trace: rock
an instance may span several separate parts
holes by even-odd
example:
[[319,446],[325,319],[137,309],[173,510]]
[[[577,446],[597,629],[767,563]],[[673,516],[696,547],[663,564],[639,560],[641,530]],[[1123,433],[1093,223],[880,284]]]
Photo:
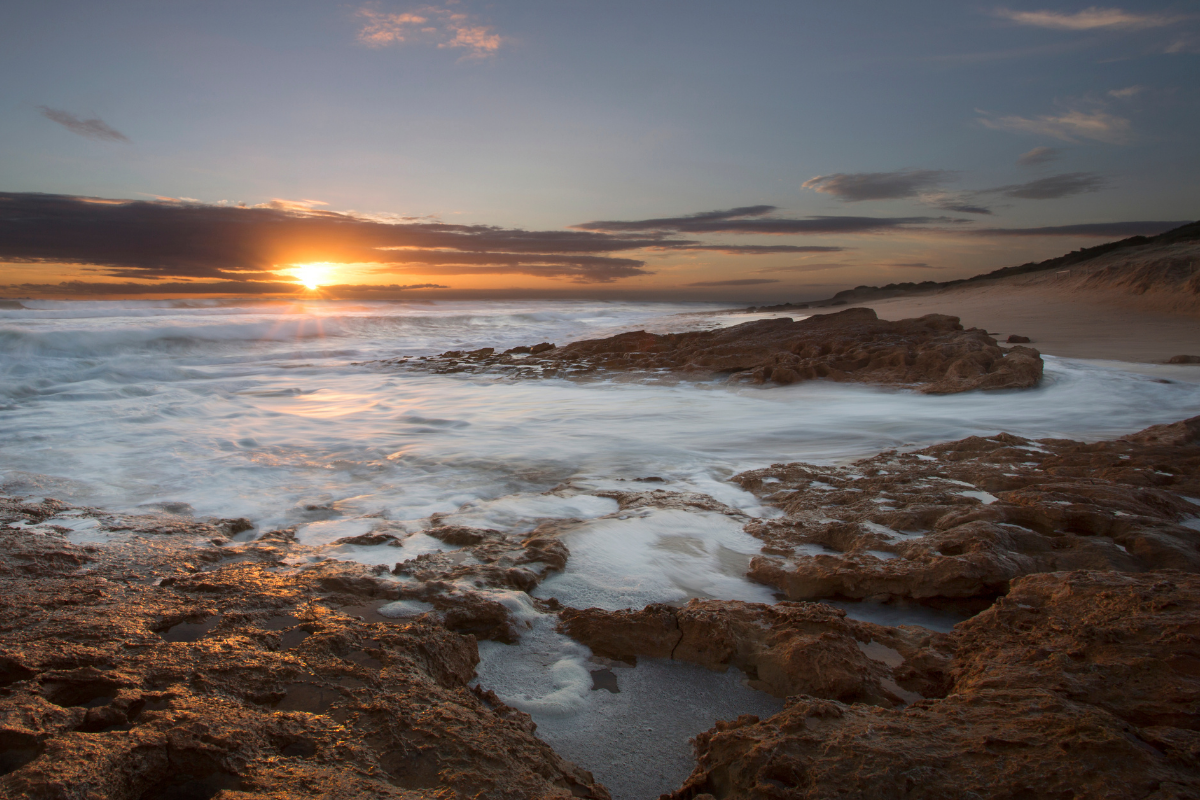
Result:
[[956,317],[935,314],[894,322],[879,320],[872,309],[854,308],[795,321],[788,318],[759,320],[717,330],[661,335],[636,330],[604,339],[578,341],[561,347],[542,342],[528,350],[541,358],[515,358],[510,352],[465,367],[458,350],[421,363],[406,362],[405,368],[437,371],[506,371],[515,377],[565,377],[579,379],[610,372],[624,372],[656,380],[672,375],[703,379],[723,374],[732,380],[785,385],[815,379],[913,387],[925,393],[942,394],[972,390],[1028,388],[1039,384],[1044,366],[1039,352],[1031,348],[1001,349],[985,330],[964,330]]
[[804,797],[878,798],[885,797],[1194,797],[1200,793],[1200,648],[1194,633],[1200,624],[1200,577],[1178,573],[1144,575],[1076,572],[1029,576],[1015,582],[1010,595],[989,611],[957,627],[952,684],[944,698],[923,700],[898,710],[799,696],[790,698],[784,711],[764,721],[747,715],[695,737],[698,767],[671,799],[686,800],[704,796],[750,798]]
[[855,308],[833,314],[815,316],[796,322],[786,318],[750,322],[724,329],[661,336],[641,331],[569,344],[551,354],[557,360],[594,363],[608,370],[675,370],[698,375],[726,373],[737,379],[786,384],[815,378],[913,386],[930,393],[950,393],[975,388],[1023,388],[1036,385],[1041,375],[1041,356],[1031,349],[1007,355],[981,330],[964,331],[956,317],[934,315],[896,322],[880,321],[871,309]]
[[224,532],[227,537],[231,537],[248,530],[252,530],[254,526],[247,518],[234,518],[232,519],[222,519],[216,520],[213,524],[218,528]]
[[1190,355],[1176,355],[1169,359],[1168,363],[1173,364],[1200,364],[1200,356]]
[[1015,343],[1020,344],[1030,343],[1031,339],[1027,337],[1015,334],[1012,334],[1007,337],[1006,342],[1011,344]]
[[1194,417],[1189,419],[1174,423],[1152,426],[1137,433],[1122,437],[1122,441],[1153,447],[1163,447],[1172,448],[1200,444],[1200,417]]
[[784,517],[751,523],[745,530],[765,541],[764,555],[753,559],[749,577],[779,589],[790,599],[893,597],[926,601],[973,600],[985,603],[1007,592],[1010,582],[1024,575],[1075,569],[1099,569],[1132,574],[1168,568],[1200,573],[1200,533],[1184,524],[1196,516],[1198,508],[1184,497],[1200,497],[1200,421],[1199,417],[1168,425],[1155,426],[1119,440],[1087,444],[1065,440],[1028,440],[1006,434],[949,442],[912,453],[890,452],[840,468],[785,463],[735,476],[734,481],[784,511]]
[[386,533],[370,533],[352,537],[346,537],[336,540],[334,543],[338,545],[354,545],[367,546],[390,545],[401,546],[398,538],[394,535]]
[[[203,522],[176,522],[188,535],[131,534],[138,526],[154,530],[155,519],[122,518],[126,535],[90,553],[52,531],[41,533],[0,523],[0,596],[4,597],[0,641],[0,796],[17,800],[86,797],[132,800],[172,797],[249,797],[274,800],[318,794],[332,800],[372,797],[608,798],[605,789],[534,736],[530,718],[469,687],[478,658],[475,639],[449,629],[458,626],[506,625],[506,609],[470,592],[455,592],[434,615],[364,622],[359,608],[339,610],[338,604],[396,600],[396,584],[374,579],[371,568],[332,560],[299,569],[282,564],[282,557],[304,550],[287,531],[270,532],[255,542],[215,549],[191,544],[215,529]],[[0,521],[28,519],[32,511],[11,500],[0,500]],[[210,549],[231,560],[209,562],[200,557]],[[182,623],[190,626],[188,635],[164,636]]]
[[[560,630],[590,647],[599,656],[634,662],[638,656],[677,659],[723,672],[732,665],[747,673],[750,685],[779,697],[799,694],[888,706],[904,704],[907,690],[898,688],[892,666],[906,682],[929,693],[945,683],[946,654],[937,652],[946,636],[923,630],[902,631],[846,619],[844,611],[823,604],[782,602],[772,606],[734,601],[693,600],[681,608],[656,603],[638,611],[616,611],[564,609],[560,614]],[[895,665],[873,659],[873,647],[895,655]],[[898,647],[913,655],[921,653],[920,665],[907,664]]]

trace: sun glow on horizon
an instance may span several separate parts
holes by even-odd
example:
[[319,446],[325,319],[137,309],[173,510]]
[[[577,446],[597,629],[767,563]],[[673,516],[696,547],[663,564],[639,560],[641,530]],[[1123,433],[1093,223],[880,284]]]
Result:
[[327,262],[298,265],[288,271],[309,290],[313,290],[330,283],[336,266]]

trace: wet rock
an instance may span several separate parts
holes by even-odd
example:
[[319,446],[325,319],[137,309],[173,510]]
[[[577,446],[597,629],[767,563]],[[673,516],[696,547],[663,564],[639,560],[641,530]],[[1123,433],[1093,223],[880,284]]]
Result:
[[1050,439],[1032,441],[1007,434],[948,442],[911,453],[888,452],[841,468],[785,463],[735,476],[734,481],[786,512],[784,517],[751,523],[745,530],[765,541],[764,555],[753,559],[749,577],[781,590],[789,599],[900,597],[922,600],[969,598],[988,600],[1006,593],[1012,580],[1027,574],[1093,568],[1131,574],[1168,568],[1200,573],[1200,532],[1189,526],[1199,510],[1187,497],[1200,497],[1200,417],[1156,427],[1113,441],[1090,444]]
[[1169,364],[1200,364],[1200,356],[1192,355],[1177,355],[1172,357],[1168,361]]
[[[590,647],[598,656],[635,662],[637,656],[675,659],[722,671],[733,665],[747,674],[751,686],[780,697],[799,694],[886,706],[901,705],[914,695],[896,684],[892,668],[899,668],[904,680],[929,691],[945,684],[944,670],[948,664],[947,637],[924,630],[903,631],[845,619],[845,612],[824,604],[783,602],[773,605],[726,601],[691,601],[681,608],[658,603],[637,611],[606,611],[599,609],[564,609],[560,614],[560,630]],[[923,654],[922,665],[906,664],[906,658],[893,645],[899,645],[912,655]],[[882,657],[895,656],[893,665],[872,656],[878,650]]]
[[400,542],[397,536],[386,533],[373,532],[352,537],[346,537],[336,540],[333,544],[340,545],[351,545],[372,546],[385,545],[400,546]]
[[[156,532],[157,520],[124,518],[122,537],[88,555],[58,534],[0,524],[0,596],[5,597],[0,632],[0,795],[24,800],[76,797],[128,799],[224,796],[360,798],[364,797],[607,798],[588,773],[562,760],[533,735],[528,718],[467,688],[478,659],[475,638],[450,630],[480,624],[481,614],[492,613],[492,625],[508,625],[505,609],[473,607],[468,592],[448,592],[446,606],[435,614],[378,621],[361,620],[338,609],[340,601],[384,603],[399,596],[398,586],[360,565],[329,561],[297,569],[282,562],[305,549],[286,531],[273,532],[252,543],[221,548],[255,557],[226,563],[200,559],[206,548],[193,545],[208,523],[178,522],[190,535],[168,537]],[[2,500],[0,514],[9,521],[29,518],[18,502]]]
[[1196,711],[1200,704],[1200,646],[1194,633],[1200,623],[1200,577],[1178,573],[1139,575],[1077,572],[1028,576],[1015,582],[1011,593],[994,608],[957,628],[952,684],[944,698],[923,700],[897,710],[798,696],[790,699],[784,711],[766,720],[747,717],[719,725],[695,739],[699,766],[671,799],[686,800],[704,796],[758,798],[797,797],[1192,797],[1200,793],[1200,728]]
[[[925,393],[943,394],[979,389],[1030,388],[1040,382],[1043,366],[1039,352],[1022,346],[1004,350],[984,330],[964,330],[957,317],[934,315],[892,322],[879,320],[872,309],[852,308],[836,313],[794,321],[788,318],[755,321],[717,330],[660,335],[638,330],[603,339],[579,341],[560,347],[545,342],[531,347],[526,358],[515,349],[481,359],[469,371],[500,371],[515,377],[563,376],[581,380],[619,372],[646,379],[663,380],[670,376],[706,379],[716,376],[756,383],[788,384],[816,379],[914,387]],[[397,359],[380,363],[439,372],[464,370],[461,351],[454,351],[418,364]]]
[[1012,334],[1007,337],[1006,342],[1012,344],[1023,344],[1030,343],[1030,338],[1028,337],[1015,334]]

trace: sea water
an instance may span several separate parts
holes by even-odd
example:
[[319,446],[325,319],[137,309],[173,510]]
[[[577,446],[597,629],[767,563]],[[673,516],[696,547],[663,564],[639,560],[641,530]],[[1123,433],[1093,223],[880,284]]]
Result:
[[[23,308],[0,308],[0,493],[58,499],[125,512],[163,508],[200,517],[247,517],[261,531],[295,524],[300,541],[325,548],[327,557],[390,564],[397,550],[333,544],[385,524],[408,535],[401,558],[445,547],[421,532],[436,513],[445,522],[524,533],[547,519],[575,520],[563,538],[572,554],[566,569],[534,591],[575,607],[627,608],[706,597],[772,602],[771,592],[743,576],[760,543],[741,530],[747,520],[776,513],[727,480],[737,472],[783,461],[837,463],[891,448],[912,448],[974,434],[1099,439],[1200,413],[1200,388],[1187,367],[1127,369],[1116,363],[1046,358],[1046,379],[1036,390],[928,396],[902,390],[817,382],[784,387],[733,385],[718,381],[654,384],[620,381],[514,380],[505,376],[421,374],[369,362],[454,350],[569,341],[638,329],[665,332],[732,325],[765,315],[727,315],[711,305],[600,302],[262,303],[202,301],[22,301]],[[779,702],[748,688],[736,670],[724,675],[666,661],[613,666],[553,630],[553,617],[537,613],[527,595],[500,597],[528,627],[519,645],[482,643],[479,681],[534,717],[548,742],[608,783],[617,797],[650,797],[679,784],[691,766],[688,738],[721,718],[777,710]],[[728,508],[727,512],[647,508],[618,514],[617,502],[596,492],[650,489],[704,493]],[[593,673],[606,668],[619,692],[594,687]]]

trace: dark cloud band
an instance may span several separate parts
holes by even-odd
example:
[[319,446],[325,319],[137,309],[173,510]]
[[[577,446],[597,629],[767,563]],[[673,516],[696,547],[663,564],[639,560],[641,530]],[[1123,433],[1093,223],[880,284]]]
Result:
[[838,173],[811,178],[803,183],[803,187],[831,195],[847,202],[908,198],[936,188],[956,174],[952,171],[940,170],[903,170],[894,172],[874,173]]
[[315,262],[380,264],[401,272],[406,264],[417,274],[514,273],[564,277],[585,282],[604,282],[649,273],[641,260],[613,257],[605,254],[654,247],[688,246],[696,242],[661,237],[632,237],[581,231],[529,231],[480,225],[456,225],[434,222],[388,223],[336,212],[289,208],[247,208],[155,201],[116,201],[32,193],[0,193],[0,260],[92,265],[113,276],[142,279],[190,279],[249,282],[294,264]]
[[980,229],[970,232],[975,235],[992,236],[1073,236],[1118,238],[1136,236],[1153,236],[1190,223],[1192,221],[1131,221],[1123,222],[1084,224],[1030,228],[1002,228]]
[[1042,200],[1060,198],[1097,191],[1105,186],[1106,182],[1102,176],[1091,173],[1064,173],[1021,184],[1004,186],[989,190],[984,193],[995,193],[1014,198]]
[[115,129],[99,118],[83,119],[69,112],[44,106],[38,106],[41,114],[48,119],[62,126],[73,133],[88,138],[104,141],[127,142],[131,141],[125,135]]
[[[580,231],[617,232],[652,231],[660,234],[675,233],[698,234],[715,233],[764,234],[768,235],[809,234],[841,234],[866,233],[938,223],[961,222],[943,217],[889,217],[819,216],[797,219],[741,215],[733,217],[734,210],[727,212],[711,212],[707,214],[633,221],[595,221],[572,226]],[[771,209],[771,206],[758,206],[753,209]]]
[[779,283],[780,281],[776,279],[731,279],[733,280],[713,281],[704,281],[685,284],[686,286],[695,287],[716,287],[739,286],[746,286]]

